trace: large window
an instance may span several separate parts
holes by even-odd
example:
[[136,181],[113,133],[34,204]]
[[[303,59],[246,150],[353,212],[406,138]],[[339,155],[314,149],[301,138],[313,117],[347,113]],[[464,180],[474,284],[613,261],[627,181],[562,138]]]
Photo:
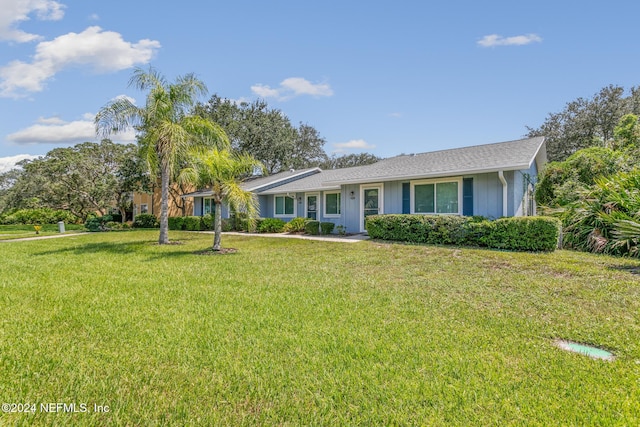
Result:
[[417,181],[411,183],[412,189],[412,200],[411,207],[412,213],[437,214],[461,214],[461,187],[461,179],[452,179],[454,180],[428,181]]
[[339,217],[341,214],[341,195],[338,191],[334,193],[325,193],[325,198],[324,209],[325,207],[324,216],[327,217]]
[[275,217],[282,216],[296,216],[295,211],[295,198],[284,195],[280,196],[275,196]]

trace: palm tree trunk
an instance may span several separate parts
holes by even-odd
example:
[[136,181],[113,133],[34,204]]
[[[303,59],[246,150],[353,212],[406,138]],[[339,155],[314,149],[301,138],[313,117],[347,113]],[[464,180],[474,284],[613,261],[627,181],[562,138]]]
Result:
[[162,164],[161,169],[161,202],[160,223],[160,227],[159,244],[169,244],[168,229],[168,209],[169,187],[169,181],[170,173],[168,164]]
[[214,238],[213,251],[221,251],[221,237],[222,227],[221,216],[222,206],[221,202],[215,201],[214,228]]

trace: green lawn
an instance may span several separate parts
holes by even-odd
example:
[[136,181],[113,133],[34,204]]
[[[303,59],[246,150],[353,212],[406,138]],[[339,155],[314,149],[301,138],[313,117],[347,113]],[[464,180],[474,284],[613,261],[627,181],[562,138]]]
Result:
[[[0,240],[9,240],[42,236],[59,235],[58,224],[44,224],[38,235],[36,233],[33,225],[0,225]],[[86,230],[83,225],[65,224],[65,234],[75,233]]]
[[[474,249],[390,244],[369,241],[353,244],[285,239],[223,236],[223,246],[238,248],[237,254],[206,256],[192,254],[211,245],[212,235],[170,232],[182,245],[157,246],[157,230],[86,234],[58,239],[0,243],[0,394],[4,403],[36,403],[36,414],[0,413],[0,425],[271,425],[640,425],[640,262],[564,251],[548,254],[512,253]],[[599,345],[616,353],[617,360],[608,362],[560,350],[552,344],[558,338]],[[76,413],[43,411],[51,403],[76,404]],[[94,413],[94,405],[109,406],[108,413]]]

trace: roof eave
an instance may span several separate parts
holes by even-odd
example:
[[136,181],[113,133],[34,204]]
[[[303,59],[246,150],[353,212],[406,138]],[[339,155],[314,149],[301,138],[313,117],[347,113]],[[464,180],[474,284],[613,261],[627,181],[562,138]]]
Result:
[[253,187],[247,187],[246,190],[249,191],[256,191],[263,187],[273,185],[278,183],[284,181],[292,179],[299,177],[303,177],[307,175],[311,175],[322,171],[318,166],[314,168],[302,171],[296,174],[289,175],[280,179],[272,181]]
[[302,188],[294,189],[284,190],[276,188],[272,189],[259,193],[259,195],[268,195],[290,193],[304,193],[313,192],[326,191],[339,190],[341,185],[333,185],[329,186],[307,188],[301,189]]

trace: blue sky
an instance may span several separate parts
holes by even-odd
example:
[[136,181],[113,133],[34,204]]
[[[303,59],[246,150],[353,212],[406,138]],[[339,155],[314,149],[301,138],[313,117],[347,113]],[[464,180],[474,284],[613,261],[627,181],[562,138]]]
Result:
[[[93,116],[108,100],[124,94],[142,102],[144,95],[126,86],[133,67],[155,67],[169,79],[194,71],[212,93],[235,100],[265,99],[271,107],[281,109],[295,124],[302,122],[314,126],[326,140],[327,153],[371,152],[381,157],[517,139],[526,134],[526,126],[538,127],[549,112],[557,112],[576,97],[590,97],[609,83],[629,88],[640,85],[638,51],[640,2],[632,1],[459,1],[437,2],[415,1],[232,1],[188,1],[177,4],[146,1],[0,0],[0,172],[21,156],[39,156],[54,148],[96,139],[93,130]],[[132,132],[112,139],[133,142]]]

